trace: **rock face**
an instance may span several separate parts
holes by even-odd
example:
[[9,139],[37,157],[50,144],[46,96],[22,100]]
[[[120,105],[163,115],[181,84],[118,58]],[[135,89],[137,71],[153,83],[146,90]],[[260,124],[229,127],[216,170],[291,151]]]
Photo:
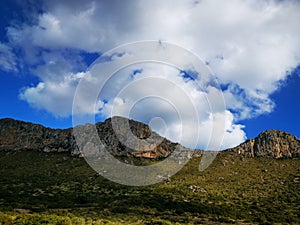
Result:
[[148,125],[132,120],[128,120],[121,117],[115,117],[106,120],[103,124],[99,123],[97,125],[97,129],[101,142],[106,146],[104,147],[114,155],[121,156],[128,156],[132,155],[136,157],[151,158],[167,157],[171,153],[175,150],[176,147],[183,147],[178,144],[170,141],[162,137],[152,130]]
[[[169,155],[178,147],[185,149],[180,145],[172,142],[160,136],[156,133],[152,131],[148,125],[138,122],[120,117],[114,117],[103,122],[96,123],[96,126],[89,124],[82,126],[82,136],[89,137],[89,133],[92,129],[97,130],[98,136],[100,138],[102,146],[111,153],[116,156],[130,156],[148,158],[157,158],[170,156]],[[48,152],[69,152],[73,155],[81,155],[81,156],[95,153],[95,146],[87,144],[80,151],[73,133],[73,129],[52,129],[44,127],[40,125],[30,123],[11,119],[0,119],[0,151],[34,150]],[[129,128],[131,133],[127,128]]]
[[76,148],[76,144],[75,140],[71,134],[73,129],[54,129],[46,128],[40,125],[30,123],[11,119],[0,119],[0,151],[8,151],[31,150],[36,150],[48,152],[58,152],[69,151],[73,152]]
[[242,155],[252,157],[257,157],[255,156],[261,157],[284,158],[300,157],[300,139],[294,136],[287,132],[283,132],[278,130],[268,130],[259,134],[259,136],[253,139],[249,139],[243,143],[238,146],[231,149],[230,150]]
[[[69,152],[73,155],[86,156],[97,154],[104,148],[114,156],[130,156],[154,159],[167,157],[177,148],[184,151],[189,149],[185,148],[178,143],[174,143],[164,138],[152,131],[148,125],[135,121],[126,119],[121,117],[114,117],[98,123],[94,125],[89,124],[67,129],[52,129],[39,125],[11,119],[0,119],[0,151],[9,151],[34,150],[48,152]],[[291,157],[300,157],[300,139],[288,133],[277,130],[268,130],[263,132],[256,138],[250,139],[236,147],[228,150],[245,156],[254,157],[270,157],[274,158]],[[96,133],[98,142],[92,140],[92,132]],[[87,139],[82,142],[84,146],[81,146],[77,139]],[[74,135],[80,129],[79,135]]]

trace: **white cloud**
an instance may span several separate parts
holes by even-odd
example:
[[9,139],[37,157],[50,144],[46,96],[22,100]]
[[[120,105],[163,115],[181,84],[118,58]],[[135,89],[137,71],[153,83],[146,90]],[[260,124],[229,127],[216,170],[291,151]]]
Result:
[[[45,12],[38,17],[38,24],[31,26],[25,24],[19,28],[8,28],[8,35],[11,42],[20,45],[26,53],[27,62],[35,62],[41,59],[36,55],[36,49],[46,49],[51,52],[49,58],[57,59],[53,65],[49,59],[34,72],[42,79],[39,85],[25,89],[21,94],[22,98],[37,108],[45,109],[57,116],[63,116],[71,114],[72,98],[75,86],[74,79],[77,80],[75,66],[80,61],[58,56],[63,49],[74,49],[89,52],[102,52],[128,42],[151,39],[168,41],[182,46],[192,51],[206,61],[221,83],[228,84],[228,88],[223,92],[229,111],[222,112],[223,117],[229,120],[224,140],[225,146],[237,144],[245,138],[242,126],[237,124],[237,120],[250,118],[265,113],[269,113],[274,109],[274,104],[268,96],[279,88],[279,83],[287,77],[289,72],[299,64],[300,58],[300,29],[299,25],[300,17],[300,2],[291,0],[282,1],[234,0],[229,2],[217,0],[187,1],[177,1],[171,0],[163,1],[156,0],[152,1],[49,1],[45,2]],[[193,99],[201,98],[201,94],[187,84]],[[126,83],[126,80],[120,80],[119,84]],[[179,80],[179,85],[184,86],[183,81]],[[42,57],[46,60],[46,52]],[[114,96],[109,92],[108,97]],[[138,88],[136,92],[143,92]],[[55,58],[52,51],[56,52]],[[6,65],[15,65],[11,63]]]
[[15,55],[12,51],[12,47],[11,49],[8,45],[6,45],[0,42],[0,69],[2,69],[5,71],[12,71],[16,72],[18,70],[17,67],[17,60]]
[[[207,147],[215,149],[230,147],[245,139],[245,134],[242,130],[243,126],[234,124],[233,116],[230,112],[220,105],[215,104],[220,103],[217,89],[210,85],[207,90],[198,88],[196,81],[183,79],[178,69],[165,64],[149,63],[150,62],[131,65],[115,73],[105,85],[99,97],[103,104],[99,106],[100,113],[104,118],[116,115],[133,118],[146,123],[151,123],[153,118],[160,118],[164,123],[164,127],[154,127],[154,130],[167,137],[172,141],[179,142],[188,147],[194,147],[203,148]],[[96,80],[103,72],[101,67],[91,70],[91,76],[96,83],[89,81],[90,77],[84,84],[80,92],[80,96],[85,95],[83,99],[76,100],[80,104],[76,104],[80,109],[74,111],[83,111],[87,107],[81,102],[91,102],[92,96],[98,93],[90,94],[96,90],[100,90]],[[221,140],[223,136],[223,131],[227,140],[221,145]],[[86,97],[86,87],[89,91],[89,95]],[[133,71],[139,71],[133,76]]]
[[71,112],[72,106],[76,85],[82,76],[82,72],[77,74],[71,74],[67,76],[60,82],[50,82],[52,81],[42,82],[38,83],[36,87],[27,87],[21,92],[19,97],[23,100],[25,100],[33,107],[39,109],[44,109],[56,116],[69,116]]

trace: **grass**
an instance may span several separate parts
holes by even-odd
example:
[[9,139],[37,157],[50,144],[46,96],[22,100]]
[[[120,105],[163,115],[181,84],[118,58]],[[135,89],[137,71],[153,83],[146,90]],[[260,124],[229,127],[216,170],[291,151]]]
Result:
[[12,153],[0,152],[0,224],[177,224],[271,224],[300,224],[300,181],[300,159],[290,159],[245,158],[230,152],[224,152],[220,153],[209,168],[202,172],[198,172],[199,157],[194,157],[182,170],[172,177],[170,182],[165,182],[145,187],[132,187],[116,184],[96,174],[82,158],[72,157],[65,153],[46,153],[30,151]]

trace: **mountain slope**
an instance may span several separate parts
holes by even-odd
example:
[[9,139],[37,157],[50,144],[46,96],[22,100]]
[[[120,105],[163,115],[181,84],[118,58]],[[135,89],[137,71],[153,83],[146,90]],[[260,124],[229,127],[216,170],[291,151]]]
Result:
[[[86,162],[83,158],[73,157],[68,153],[47,153],[35,151],[19,151],[17,152],[0,152],[0,224],[93,224],[118,224],[176,224],[225,224],[300,224],[299,210],[300,194],[300,160],[288,158],[279,160],[265,157],[241,157],[235,153],[228,151],[220,153],[209,167],[205,171],[199,172],[198,167],[201,157],[193,157],[180,172],[164,182],[149,186],[141,187],[131,187],[114,183],[97,174]],[[76,222],[80,217],[80,222]]]
[[[198,150],[185,166],[176,174],[163,182],[154,185],[142,187],[133,187],[121,185],[110,181],[101,176],[90,167],[83,158],[71,156],[81,154],[72,135],[73,129],[50,129],[42,126],[9,119],[1,119],[0,125],[0,224],[149,224],[233,224],[300,224],[299,210],[300,194],[300,176],[299,139],[285,132],[271,130],[261,133],[257,138],[251,139],[234,148],[220,152],[210,166],[204,171],[198,170],[202,154]],[[140,157],[166,157],[178,144],[170,142],[152,131],[147,125],[134,121],[129,122],[132,133],[140,139],[144,140],[150,137],[154,140],[161,140],[160,145],[153,149],[143,145],[139,151],[126,148],[118,139],[112,128],[111,118],[101,123],[96,124],[98,134],[110,152],[117,156],[133,157],[141,162]],[[116,117],[117,129],[122,137],[126,139],[125,118]],[[87,125],[84,127],[88,130],[92,125]]]

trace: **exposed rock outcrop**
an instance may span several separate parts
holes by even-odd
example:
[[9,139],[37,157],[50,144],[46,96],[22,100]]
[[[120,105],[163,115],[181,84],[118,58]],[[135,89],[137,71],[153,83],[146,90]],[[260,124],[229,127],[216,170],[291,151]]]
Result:
[[[80,136],[89,138],[92,131],[97,130],[98,136],[102,146],[111,153],[116,156],[131,156],[147,158],[154,158],[167,157],[178,147],[185,149],[185,148],[164,138],[152,131],[148,125],[135,121],[126,119],[121,117],[114,117],[95,124],[95,126],[90,124],[79,127],[82,127]],[[93,143],[87,144],[79,151],[79,148],[75,139],[72,128],[66,129],[54,129],[46,128],[40,125],[30,123],[11,119],[0,119],[0,151],[34,150],[48,152],[69,152],[73,155],[95,154],[97,149]]]
[[[94,125],[90,124],[67,129],[55,129],[47,128],[41,125],[10,119],[0,119],[0,151],[9,151],[34,150],[48,152],[70,152],[72,155],[85,156],[100,154],[104,148],[114,156],[130,156],[154,159],[168,157],[174,150],[178,148],[182,151],[190,151],[190,149],[185,148],[178,143],[174,143],[162,137],[151,129],[148,125],[121,117],[114,117]],[[288,133],[277,130],[268,130],[261,133],[258,137],[248,140],[236,147],[228,150],[235,152],[241,155],[252,157],[270,157],[274,158],[291,157],[300,157],[300,139]],[[78,137],[84,141],[78,141]],[[78,131],[78,135],[73,135]],[[202,156],[202,151],[198,151]]]
[[0,119],[0,151],[35,150],[48,152],[55,151],[60,152],[67,151],[71,151],[71,149],[76,147],[75,141],[71,134],[72,129],[67,129],[63,130],[59,129],[54,129],[46,128],[40,125],[35,124],[11,119]]
[[300,139],[294,136],[287,132],[283,132],[278,130],[267,130],[261,133],[260,133],[258,137],[251,139],[249,139],[243,143],[238,146],[231,149],[230,150],[242,155],[252,157],[261,157],[284,158],[300,157]]

